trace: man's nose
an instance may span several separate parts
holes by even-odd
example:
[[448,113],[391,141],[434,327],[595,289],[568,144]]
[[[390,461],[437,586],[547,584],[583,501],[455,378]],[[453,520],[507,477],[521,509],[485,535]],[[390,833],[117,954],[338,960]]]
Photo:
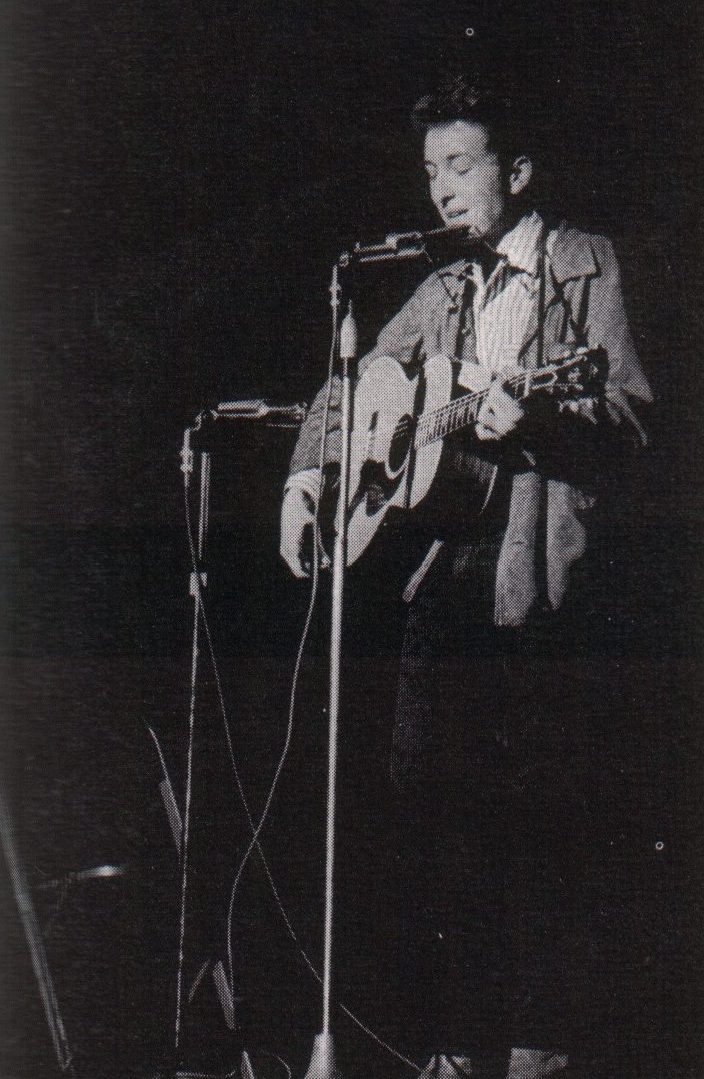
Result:
[[448,205],[456,193],[455,188],[450,175],[444,170],[439,172],[435,182],[435,198],[437,203],[444,208]]

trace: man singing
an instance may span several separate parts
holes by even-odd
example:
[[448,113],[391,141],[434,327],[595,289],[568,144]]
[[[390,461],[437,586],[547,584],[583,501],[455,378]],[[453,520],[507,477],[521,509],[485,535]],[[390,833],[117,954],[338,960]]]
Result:
[[[460,260],[437,268],[382,330],[375,349],[361,360],[360,371],[381,356],[418,369],[439,352],[452,358],[457,393],[490,386],[472,432],[446,443],[448,476],[441,489],[459,523],[438,525],[437,539],[414,580],[402,655],[391,769],[400,797],[399,860],[406,876],[407,974],[417,986],[417,1017],[430,1058],[422,1076],[533,1079],[552,1074],[596,1079],[601,1012],[593,997],[613,932],[600,900],[603,877],[595,863],[595,800],[588,793],[600,786],[598,742],[607,723],[604,701],[586,703],[583,645],[594,617],[592,552],[624,457],[645,440],[640,413],[651,397],[627,324],[618,269],[611,241],[545,220],[533,203],[534,172],[530,124],[500,92],[463,75],[449,75],[415,105],[412,124],[422,134],[430,196],[444,225],[467,228],[476,241]],[[311,407],[293,456],[282,509],[281,554],[296,577],[310,572],[303,538],[311,528],[321,488],[320,452],[327,388],[323,387]],[[506,372],[542,367],[580,347],[604,349],[609,361],[605,385],[576,400],[535,395],[521,405],[505,389]],[[499,465],[491,513],[474,522],[462,518],[468,460],[476,457]],[[334,383],[325,436],[325,464],[339,460],[339,384]]]

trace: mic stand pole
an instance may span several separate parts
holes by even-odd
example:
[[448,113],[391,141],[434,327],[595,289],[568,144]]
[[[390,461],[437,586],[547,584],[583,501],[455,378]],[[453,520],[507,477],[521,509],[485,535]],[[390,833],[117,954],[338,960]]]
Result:
[[[210,453],[199,451],[199,510],[197,535],[193,539],[193,564],[189,578],[189,594],[193,601],[193,610],[186,780],[183,821],[180,839],[181,875],[179,933],[174,1031],[174,1055],[177,1061],[181,1041],[183,1012],[183,976],[187,910],[187,898],[189,871],[189,848],[191,816],[192,786],[199,657],[199,631],[201,615],[202,591],[207,583],[204,562],[208,525],[210,473]],[[184,497],[188,498],[191,476],[194,470],[194,455],[191,445],[191,435],[201,430],[203,416],[201,412],[192,427],[185,430],[181,458],[181,470],[184,474]]]
[[[315,1037],[312,1056],[304,1079],[341,1079],[334,1058],[334,1047],[330,1026],[332,963],[336,786],[344,582],[347,559],[347,544],[351,437],[353,422],[353,394],[356,377],[357,329],[350,302],[336,342],[342,373],[341,416],[341,458],[340,483],[333,561],[330,668],[329,730],[327,807],[322,1031]],[[334,264],[330,289],[335,328],[338,323],[341,289],[339,279],[341,269],[351,269],[366,263],[392,262],[423,257],[426,253],[426,239],[451,236],[470,239],[468,230],[440,229],[427,233],[390,234],[383,243],[371,245],[356,244],[351,253],[343,253]]]
[[[331,623],[327,806],[323,986],[322,1015],[322,1031],[315,1037],[313,1051],[305,1079],[340,1079],[335,1062],[330,1020],[331,1005],[336,789],[341,662],[344,585],[347,560],[347,544],[351,435],[353,419],[353,392],[356,373],[357,331],[351,301],[340,330],[338,348],[342,368],[341,433],[342,442],[340,484],[332,574],[332,606]],[[337,316],[340,303],[339,267],[341,261],[334,266],[330,290],[332,307]]]
[[[197,452],[193,448],[194,436],[200,436],[199,443],[206,429],[222,420],[246,421],[269,427],[298,427],[305,417],[306,408],[303,404],[281,405],[261,399],[220,402],[215,408],[199,412],[192,425],[185,429],[180,456],[185,499],[189,498],[193,476],[198,462],[198,519],[196,535],[191,537],[192,566],[189,577],[189,595],[193,602],[187,759],[183,819],[182,823],[176,806],[176,833],[181,862],[179,933],[173,1042],[166,1071],[159,1073],[155,1079],[248,1079],[255,1079],[249,1055],[243,1050],[239,1068],[230,1071],[225,1075],[179,1069],[179,1055],[182,1050],[184,1007],[189,998],[184,989],[184,975],[189,877],[189,851],[191,827],[196,714],[200,651],[200,628],[203,615],[203,593],[207,586],[206,553],[209,525],[210,501],[211,453],[199,444]],[[227,982],[231,996],[235,988]],[[101,867],[115,870],[120,867]]]

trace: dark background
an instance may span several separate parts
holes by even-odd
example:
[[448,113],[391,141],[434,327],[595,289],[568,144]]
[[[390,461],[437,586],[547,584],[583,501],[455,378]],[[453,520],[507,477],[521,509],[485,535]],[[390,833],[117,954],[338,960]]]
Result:
[[[547,203],[581,227],[608,233],[617,245],[634,334],[656,395],[651,445],[621,551],[627,632],[599,663],[626,688],[637,835],[627,854],[643,899],[633,999],[658,1075],[696,1075],[698,960],[691,947],[697,922],[700,611],[702,471],[698,460],[701,380],[696,318],[700,73],[695,67],[701,27],[692,7],[638,3],[351,3],[103,2],[11,6],[5,17],[2,111],[3,375],[5,786],[16,819],[78,1074],[148,1074],[169,1052],[178,907],[176,860],[156,786],[162,777],[146,724],[158,731],[175,780],[182,781],[188,708],[189,642],[188,557],[178,456],[183,429],[201,408],[224,398],[310,399],[327,365],[329,265],[347,242],[435,224],[406,114],[439,59],[489,58],[542,105]],[[226,432],[214,454],[209,604],[242,771],[255,804],[261,804],[285,731],[288,681],[307,596],[277,564],[277,511],[293,434]],[[380,1008],[385,992],[378,930],[384,902],[373,838],[384,829],[385,772],[404,566],[393,553],[358,570],[351,583],[349,692],[354,719],[344,736],[342,954],[349,1001],[404,1048],[404,1034]],[[242,964],[240,1026],[230,1035],[209,981],[187,1014],[186,1064],[232,1068],[241,1044],[281,1054],[302,1071],[318,1021],[316,989],[290,944],[258,867],[246,876],[234,930]],[[319,954],[320,826],[322,821],[325,617],[317,621],[290,761],[267,840],[289,912],[314,958]],[[224,957],[224,916],[233,866],[246,838],[208,667],[204,663],[196,768],[193,911],[186,969],[189,986],[202,959]],[[10,889],[3,884],[3,1077],[56,1073]],[[360,312],[364,344],[418,280],[415,269],[378,276],[365,290]],[[73,885],[66,895],[37,888],[43,881],[102,862],[125,864],[125,877]],[[343,1024],[349,1072],[366,1060],[373,1075],[398,1067]],[[666,842],[662,857],[651,856],[655,837]]]

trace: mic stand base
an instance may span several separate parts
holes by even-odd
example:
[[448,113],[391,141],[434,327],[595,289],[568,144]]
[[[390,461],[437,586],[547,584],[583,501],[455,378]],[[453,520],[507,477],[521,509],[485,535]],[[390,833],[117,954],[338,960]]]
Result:
[[341,1079],[341,1074],[336,1068],[334,1056],[334,1047],[332,1035],[328,1032],[315,1035],[313,1050],[309,1066],[304,1079]]
[[190,1067],[182,1063],[175,1063],[173,1059],[169,1061],[163,1061],[156,1071],[150,1071],[144,1079],[256,1079],[249,1056],[246,1050],[242,1050],[240,1063],[226,1071],[207,1069],[203,1067]]

